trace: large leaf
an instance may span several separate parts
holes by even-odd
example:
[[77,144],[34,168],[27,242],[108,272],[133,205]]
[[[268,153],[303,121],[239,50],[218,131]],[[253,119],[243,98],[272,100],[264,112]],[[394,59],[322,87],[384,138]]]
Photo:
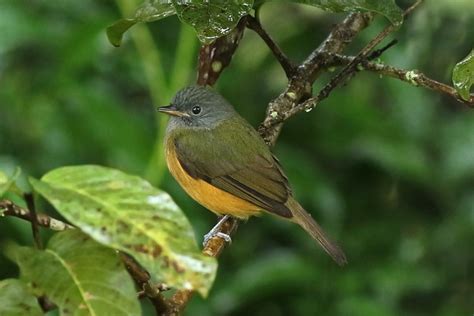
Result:
[[137,23],[142,22],[149,22],[158,20],[174,14],[176,13],[174,8],[170,1],[151,0],[147,0],[138,8],[133,18],[122,19],[107,27],[106,32],[109,40],[113,45],[117,47],[121,45],[123,34],[130,28]]
[[202,295],[206,295],[214,279],[217,265],[215,259],[202,255],[197,246],[192,228],[186,217],[166,193],[151,186],[147,181],[135,176],[131,176],[117,170],[96,166],[77,166],[59,168],[48,173],[40,181],[31,179],[32,186],[40,193],[65,217],[99,242],[130,254],[142,264],[152,275],[171,286],[198,290]]
[[318,7],[327,10],[335,12],[351,11],[358,10],[363,10],[372,11],[383,15],[389,19],[393,24],[401,24],[403,20],[402,10],[396,5],[395,0],[290,0],[288,1],[302,3]]
[[473,84],[474,86],[474,50],[472,50],[468,56],[458,63],[456,65],[453,70],[452,78],[454,86],[460,95],[464,100],[470,100],[470,89]]
[[7,248],[7,255],[19,265],[22,279],[31,283],[37,295],[45,295],[58,306],[61,315],[125,315],[141,315],[140,306],[136,296],[133,282],[123,266],[117,254],[112,250],[97,243],[78,230],[68,230],[54,235],[49,242],[46,250],[39,250],[29,247],[24,247],[13,245]]
[[31,292],[27,285],[21,281],[16,279],[8,279],[0,281],[0,315],[5,316],[41,316],[43,313],[38,304],[36,297]]
[[19,168],[17,168],[12,176],[9,178],[2,172],[0,170],[0,199],[5,193],[5,192],[9,190],[9,189],[20,173],[21,172]]
[[194,27],[197,32],[198,38],[204,43],[209,43],[218,38],[230,32],[236,25],[242,16],[247,15],[252,8],[253,0],[201,0],[187,1],[173,0],[173,3],[180,20]]

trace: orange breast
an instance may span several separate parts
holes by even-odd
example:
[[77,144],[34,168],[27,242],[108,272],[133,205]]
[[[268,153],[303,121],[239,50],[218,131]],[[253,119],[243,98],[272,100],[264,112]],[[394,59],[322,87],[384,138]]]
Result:
[[166,147],[166,158],[168,167],[172,175],[186,192],[196,201],[208,209],[219,215],[226,215],[228,214],[238,218],[247,218],[250,216],[259,214],[261,210],[259,207],[251,203],[236,196],[226,192],[200,179],[195,179],[188,175],[179,162],[176,155],[174,144],[167,142]]

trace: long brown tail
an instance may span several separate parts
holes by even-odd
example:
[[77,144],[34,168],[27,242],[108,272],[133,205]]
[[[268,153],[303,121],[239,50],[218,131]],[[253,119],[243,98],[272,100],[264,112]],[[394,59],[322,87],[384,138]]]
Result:
[[310,234],[312,238],[316,240],[321,246],[333,259],[338,265],[342,266],[347,263],[346,257],[343,251],[339,247],[339,246],[328,238],[323,230],[316,221],[312,218],[310,214],[306,212],[300,204],[294,199],[290,197],[287,203],[288,208],[290,209],[293,215],[292,220],[301,226],[306,232]]

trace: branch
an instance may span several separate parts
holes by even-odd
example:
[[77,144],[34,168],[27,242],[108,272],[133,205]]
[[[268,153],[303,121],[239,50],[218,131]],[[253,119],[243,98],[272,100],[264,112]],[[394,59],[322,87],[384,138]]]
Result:
[[34,195],[31,193],[24,193],[24,198],[27,204],[29,212],[30,212],[31,216],[30,217],[31,221],[32,232],[35,244],[38,249],[43,249],[43,245],[42,242],[40,234],[39,236],[38,220],[34,198]]
[[245,15],[239,22],[233,31],[226,35],[217,39],[211,44],[202,46],[199,53],[198,68],[198,72],[197,85],[213,85],[220,76],[222,72],[229,64],[239,44],[244,32],[247,17]]
[[139,292],[139,296],[144,295],[148,298],[154,307],[157,315],[167,315],[170,309],[170,306],[166,300],[162,295],[161,292],[168,290],[169,288],[162,284],[155,285],[150,282],[150,276],[149,272],[144,269],[134,258],[125,253],[121,252],[119,254],[120,258],[124,264],[128,272],[134,280],[137,285],[141,290],[141,292]]
[[[22,207],[15,204],[11,201],[7,200],[0,200],[0,216],[10,216],[20,218],[27,221],[32,222],[34,218],[30,211]],[[53,218],[45,214],[37,213],[36,217],[38,225],[52,230],[58,231],[62,231],[68,229],[74,228],[74,226],[70,225],[59,220]]]
[[[143,294],[147,296],[157,311],[157,315],[165,315],[171,308],[161,294],[162,291],[169,290],[166,286],[162,284],[155,285],[150,283],[150,274],[143,268],[130,256],[124,253],[120,252],[120,257],[130,275],[131,275],[135,282],[142,291],[138,294]],[[57,231],[62,231],[68,229],[74,229],[75,227],[42,213],[36,213],[36,220],[35,222],[33,212],[29,212],[35,207],[31,205],[32,194],[25,194],[25,198],[29,206],[29,210],[17,205],[9,200],[0,200],[0,217],[7,216],[16,217],[30,222],[31,223],[36,222],[37,225]],[[45,310],[50,310],[51,306],[55,309],[55,305],[48,304],[49,300],[43,296],[38,299]]]
[[[321,57],[321,53],[339,54],[355,37],[361,31],[371,23],[374,13],[351,13],[342,22],[336,25],[323,43],[295,70],[288,59],[263,29],[258,21],[251,17],[247,17],[247,26],[258,33],[267,44],[283,68],[290,79],[286,90],[268,105],[266,118],[259,128],[259,132],[269,145],[274,145],[284,122],[277,120],[286,117],[286,113],[290,112],[311,95],[311,85],[327,65],[327,60]],[[333,85],[337,85],[353,72],[353,68],[362,60],[367,58],[373,49],[384,38],[396,28],[390,25],[373,40],[345,67],[340,75],[333,79]],[[178,290],[167,303],[170,308],[164,315],[178,315],[183,311],[193,294],[191,290]],[[218,257],[226,245],[226,240],[216,237],[211,239],[203,250],[204,254],[214,257]],[[221,227],[220,232],[231,236],[237,228],[238,223],[236,219],[231,218]],[[208,51],[203,55],[201,49],[198,83],[200,83],[201,73],[201,68],[212,62],[213,56]],[[418,1],[415,5],[408,9],[405,14],[410,12],[422,1]],[[373,52],[372,56],[382,53],[386,48]],[[206,80],[207,84],[213,84],[218,76],[210,83]],[[333,87],[324,92],[329,94]]]
[[[270,129],[273,125],[275,130],[280,131],[283,122],[294,115],[300,112],[305,111],[309,112],[323,100],[327,98],[333,90],[341,84],[354,73],[357,71],[357,65],[368,58],[371,53],[371,51],[391,33],[397,29],[397,26],[390,24],[365,46],[352,61],[348,64],[335,76],[329,82],[317,95],[287,109],[281,114],[272,115],[272,112],[266,119],[264,123]],[[423,0],[417,0],[414,4],[404,11],[403,17],[407,17]],[[317,56],[322,52],[317,52],[315,58],[319,57]]]
[[[371,62],[367,60],[362,60],[357,67],[358,71],[366,70],[397,79],[418,87],[423,87],[446,95],[461,103],[463,103],[471,107],[474,107],[474,94],[471,94],[470,100],[464,100],[459,94],[454,87],[453,87],[430,78],[418,70],[407,70],[398,68],[378,62]],[[336,54],[328,57],[331,61],[330,65],[332,66],[349,64],[353,61],[355,57]]]
[[247,27],[257,33],[267,45],[275,57],[282,67],[286,74],[287,78],[291,78],[296,72],[296,67],[273,40],[270,36],[262,27],[259,20],[252,16],[247,16]]
[[[162,315],[171,316],[180,315],[193,295],[193,291],[184,289],[178,291],[168,300],[169,312]],[[225,240],[217,236],[210,239],[202,251],[206,255],[212,257],[218,257],[222,252],[227,244]],[[227,221],[222,224],[220,231],[221,232],[229,236],[231,236],[237,230],[239,222],[237,219],[231,217]]]
[[266,117],[258,130],[268,145],[274,145],[279,134],[282,128],[282,123],[285,113],[289,111],[298,104],[311,96],[312,84],[325,68],[325,60],[320,58],[320,53],[340,53],[354,39],[356,35],[370,24],[373,18],[374,14],[370,13],[351,13],[341,22],[334,27],[328,36],[318,48],[313,51],[297,69],[297,73],[289,82],[287,87],[284,92],[275,99],[269,103]]
[[[336,53],[340,52],[345,46],[351,42],[355,35],[369,24],[373,15],[370,13],[354,13],[349,15],[339,24],[337,24],[319,49]],[[324,62],[315,58],[313,52],[303,64],[298,67],[290,82],[286,92],[282,94],[279,98],[288,99],[292,104],[297,98],[299,99],[304,95],[308,95],[308,77],[315,77],[315,73],[320,70],[324,69]],[[182,312],[193,295],[192,291],[183,289],[177,291],[168,301],[169,311],[163,315],[171,316],[178,315]],[[213,237],[207,244],[202,252],[207,255],[213,257],[218,257],[225,247],[227,243],[224,239],[217,237]],[[238,226],[238,220],[230,217],[221,227],[220,232],[230,236],[235,232]],[[205,58],[212,59],[212,54],[201,54],[206,45],[201,50],[200,57],[198,83],[200,83],[201,73],[205,73],[206,67],[211,61],[203,59]],[[270,127],[264,127],[260,131],[263,137]],[[275,43],[272,50],[275,55],[275,50],[279,50]],[[275,142],[277,134],[273,134],[274,136],[271,143]],[[270,46],[274,42],[271,40]]]

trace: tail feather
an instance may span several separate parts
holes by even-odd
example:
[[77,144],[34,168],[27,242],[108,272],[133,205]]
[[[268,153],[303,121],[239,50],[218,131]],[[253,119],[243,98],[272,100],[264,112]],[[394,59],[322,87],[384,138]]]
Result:
[[311,237],[317,241],[321,246],[332,258],[339,266],[343,266],[348,262],[344,253],[335,242],[331,241],[327,236],[323,230],[316,221],[312,218],[310,214],[306,212],[303,208],[297,201],[290,197],[289,201],[287,203],[288,208],[290,209],[293,215],[293,221],[300,225]]

